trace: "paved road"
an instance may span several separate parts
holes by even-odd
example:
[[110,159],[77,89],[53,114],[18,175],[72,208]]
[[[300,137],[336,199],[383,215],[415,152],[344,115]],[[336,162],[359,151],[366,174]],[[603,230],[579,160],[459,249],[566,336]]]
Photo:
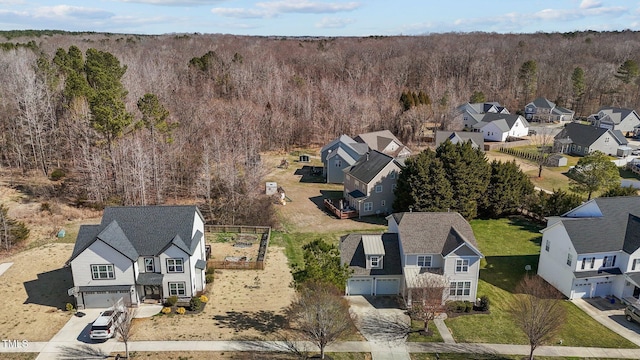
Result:
[[[458,353],[524,355],[529,354],[529,347],[525,345],[487,344],[463,344],[450,342],[442,343],[406,343],[404,335],[408,326],[407,319],[403,313],[385,304],[376,304],[377,308],[361,297],[351,300],[359,317],[358,324],[368,341],[354,342],[341,342],[330,345],[326,350],[330,352],[362,352],[371,353],[374,360],[409,359],[409,353]],[[124,353],[124,344],[113,339],[98,343],[93,342],[87,337],[91,322],[98,316],[99,310],[89,309],[84,317],[72,317],[66,325],[48,342],[37,342],[29,343],[23,348],[10,347],[0,344],[0,354],[6,352],[23,352],[40,353],[36,360],[81,359],[103,359],[107,355],[114,352]],[[129,343],[129,351],[243,351],[250,352],[275,351],[287,351],[290,345],[283,342],[249,341],[139,341]],[[620,349],[553,346],[543,346],[536,349],[535,355],[587,358],[617,358],[640,359],[640,349]],[[603,315],[595,313],[595,308],[585,302],[581,304],[576,304],[596,318],[605,322],[609,319],[613,330],[625,337],[635,335],[630,340],[637,344],[640,337],[639,333],[621,334],[628,328],[611,319],[612,313]],[[294,342],[296,348],[317,351],[315,346],[307,342]],[[612,325],[617,324],[618,328]]]

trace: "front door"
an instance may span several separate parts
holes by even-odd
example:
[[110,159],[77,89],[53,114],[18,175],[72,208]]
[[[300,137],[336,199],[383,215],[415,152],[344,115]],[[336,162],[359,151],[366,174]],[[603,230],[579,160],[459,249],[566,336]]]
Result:
[[144,295],[146,299],[153,299],[157,300],[161,299],[160,288],[159,286],[153,285],[145,285],[144,288]]

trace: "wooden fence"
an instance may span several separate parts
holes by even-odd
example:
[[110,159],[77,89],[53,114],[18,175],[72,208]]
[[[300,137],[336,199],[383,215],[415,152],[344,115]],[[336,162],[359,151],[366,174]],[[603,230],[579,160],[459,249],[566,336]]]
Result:
[[260,235],[260,242],[257,257],[255,261],[249,261],[209,260],[207,262],[207,267],[217,269],[229,269],[252,270],[264,270],[266,254],[270,238],[271,228],[262,226],[245,226],[223,225],[205,225],[205,232],[214,233],[227,233],[250,234],[256,234]]

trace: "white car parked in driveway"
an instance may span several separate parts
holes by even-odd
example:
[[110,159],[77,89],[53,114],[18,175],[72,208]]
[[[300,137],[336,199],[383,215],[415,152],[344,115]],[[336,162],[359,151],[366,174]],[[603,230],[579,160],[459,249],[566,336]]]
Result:
[[116,335],[116,328],[119,324],[122,318],[122,311],[115,309],[111,308],[100,313],[100,315],[93,323],[90,330],[90,338],[93,340],[102,340],[112,338]]

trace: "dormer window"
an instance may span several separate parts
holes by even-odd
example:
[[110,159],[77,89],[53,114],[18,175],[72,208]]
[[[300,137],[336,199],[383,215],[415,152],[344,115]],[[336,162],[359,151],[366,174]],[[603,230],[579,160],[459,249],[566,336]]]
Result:
[[378,268],[379,266],[380,258],[377,256],[371,256],[370,259],[370,267],[373,268]]

